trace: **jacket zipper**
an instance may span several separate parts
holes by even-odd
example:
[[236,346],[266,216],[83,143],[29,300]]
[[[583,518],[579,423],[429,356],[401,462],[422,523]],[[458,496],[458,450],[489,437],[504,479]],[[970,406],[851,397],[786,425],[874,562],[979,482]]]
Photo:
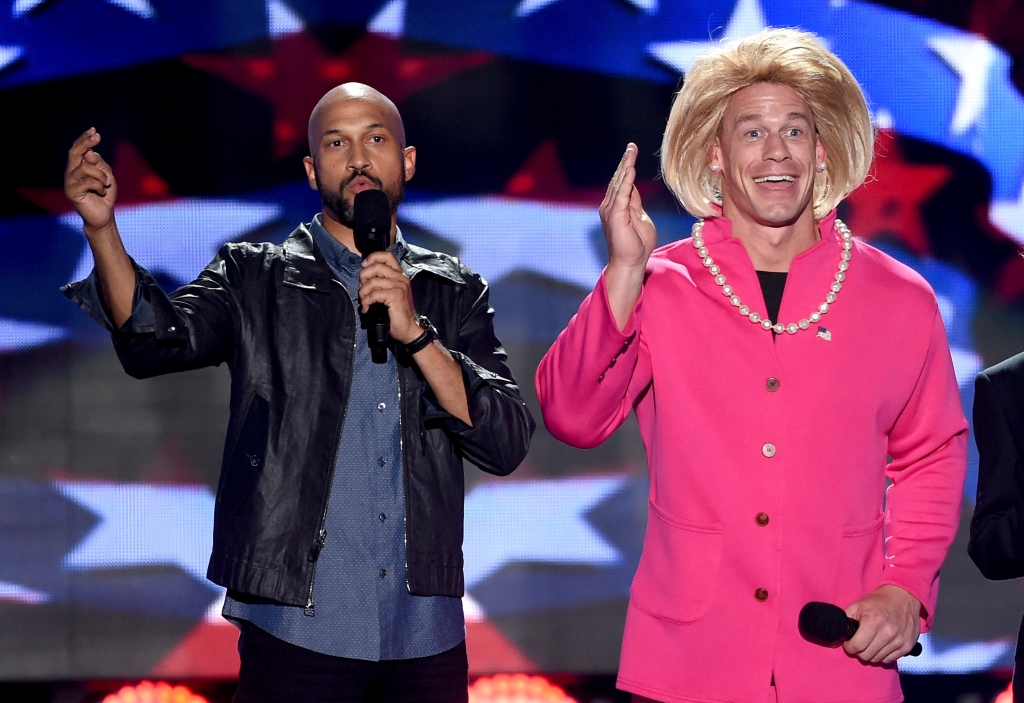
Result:
[[[319,546],[317,553],[317,559],[313,563],[307,601],[304,611],[304,616],[315,617],[315,611],[313,593],[318,562],[320,553],[326,541],[326,529],[325,525],[330,499],[330,495],[336,470],[336,465],[341,443],[342,426],[336,433],[336,443],[333,461],[331,468],[326,497],[316,541]],[[349,385],[350,393],[354,374],[354,356],[349,368]],[[345,291],[347,301],[351,301],[351,297],[343,284],[335,279],[331,279]],[[358,342],[357,335],[353,336],[353,355],[356,351],[356,346]]]

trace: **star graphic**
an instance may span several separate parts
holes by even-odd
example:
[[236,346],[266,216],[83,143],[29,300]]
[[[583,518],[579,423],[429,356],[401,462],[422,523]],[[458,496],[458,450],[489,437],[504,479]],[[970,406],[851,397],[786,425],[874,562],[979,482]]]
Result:
[[67,330],[63,327],[35,322],[30,322],[0,317],[0,353],[10,352],[56,342],[67,336]]
[[[155,16],[155,12],[151,4],[146,0],[104,0],[108,3],[122,8],[145,19],[149,19]],[[30,12],[44,3],[47,0],[15,0],[13,11],[14,17],[19,17]]]
[[4,46],[0,45],[0,71],[2,71],[19,59],[24,51],[22,47],[14,46]]
[[[528,270],[589,289],[595,284],[604,266],[591,244],[591,234],[601,226],[597,208],[534,201],[502,196],[464,197],[402,204],[399,210],[399,220],[415,224],[460,245],[460,259],[492,284],[514,270]],[[574,252],[571,262],[564,254],[568,251]]]
[[956,644],[946,647],[941,651],[936,651],[930,633],[923,633],[919,639],[923,649],[922,654],[917,657],[906,657],[900,660],[899,667],[901,673],[924,674],[963,674],[987,671],[1014,646],[1010,643],[1001,641],[995,642],[974,642],[962,644]]
[[395,39],[401,38],[404,34],[405,18],[408,0],[392,0],[383,6],[369,22],[366,28],[368,32],[383,35]]
[[[189,282],[209,263],[223,243],[236,240],[246,233],[279,217],[284,210],[277,204],[213,198],[175,198],[165,180],[153,170],[130,142],[122,141],[116,147],[111,163],[119,187],[117,218],[122,239],[128,252],[138,263],[149,271],[166,273],[179,283]],[[17,189],[20,195],[53,213],[63,225],[77,231],[81,231],[81,220],[60,189]],[[88,276],[93,267],[92,251],[85,245],[71,280],[80,280]]]
[[64,568],[71,570],[116,569],[152,565],[174,565],[201,582],[205,582],[206,570],[212,547],[214,496],[207,486],[177,486],[169,487],[139,484],[57,482],[54,487],[65,497],[76,502],[99,517],[100,521],[73,550],[64,556]]
[[[526,17],[546,7],[559,1],[560,0],[522,0],[517,8],[515,13],[517,17]],[[658,0],[627,0],[630,4],[648,14],[655,14],[658,10]]]
[[[131,142],[127,140],[121,140],[117,145],[109,162],[117,180],[118,186],[118,206],[122,206],[170,199],[172,195],[169,186],[163,178],[153,170]],[[26,199],[55,215],[62,215],[73,211],[73,207],[62,189],[50,188],[19,188],[15,191]]]
[[[192,280],[212,259],[223,243],[237,239],[246,233],[277,218],[282,211],[279,205],[224,199],[186,198],[178,200],[124,207],[119,209],[117,216],[120,233],[126,249],[136,262],[151,272],[162,271],[181,283]],[[88,276],[93,267],[92,251],[85,246],[71,280],[79,280]],[[71,213],[58,218],[67,228],[80,229],[81,221],[77,214]]]
[[724,33],[718,42],[695,42],[687,41],[650,44],[647,51],[658,60],[682,73],[687,72],[695,59],[710,49],[718,47],[722,44],[741,39],[763,30],[768,26],[759,0],[738,0]]
[[281,0],[267,0],[266,5],[268,24],[268,32],[271,37],[276,39],[303,31],[305,26],[301,18],[297,15]]
[[33,605],[44,603],[49,601],[51,597],[47,593],[17,584],[0,581],[0,602],[7,601],[19,602],[24,604]]
[[977,126],[987,107],[991,70],[997,59],[997,51],[987,40],[973,35],[959,34],[958,35],[930,37],[926,43],[959,77],[961,82],[954,111],[949,128],[953,136],[963,135],[971,128]]
[[395,40],[376,34],[365,34],[340,55],[333,55],[325,51],[313,37],[304,32],[288,35],[274,41],[272,52],[264,56],[241,57],[212,55],[185,55],[181,60],[194,68],[207,71],[262,97],[273,105],[275,115],[273,129],[275,158],[284,158],[306,148],[308,116],[323,94],[340,83],[356,80],[372,85],[397,103],[410,93],[422,89],[455,73],[487,61],[491,56],[480,52],[424,57],[405,55]]
[[846,199],[851,213],[847,216],[848,224],[856,236],[867,239],[886,233],[894,235],[915,253],[927,253],[929,249],[926,229],[919,213],[919,206],[937,191],[951,176],[951,170],[947,166],[910,164],[904,161],[894,131],[882,130],[878,134],[876,156],[873,167],[873,177]]
[[489,483],[476,486],[465,499],[465,581],[468,590],[506,564],[517,562],[542,562],[559,564],[614,565],[621,559],[618,550],[604,539],[587,520],[586,513],[624,485],[628,479],[624,475]]
[[[556,141],[552,139],[543,142],[506,183],[505,194],[510,196],[548,202],[584,204],[597,208],[604,196],[606,187],[576,188],[568,183],[558,152]],[[642,196],[647,184],[637,184]]]
[[1024,188],[1022,188],[1019,196],[1016,200],[1004,199],[992,199],[989,210],[989,221],[1007,235],[1018,244],[1024,245]]

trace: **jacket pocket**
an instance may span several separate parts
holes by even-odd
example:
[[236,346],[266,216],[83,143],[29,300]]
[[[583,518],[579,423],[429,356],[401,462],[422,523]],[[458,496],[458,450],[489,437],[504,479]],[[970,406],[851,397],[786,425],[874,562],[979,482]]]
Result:
[[269,431],[269,402],[259,395],[254,395],[245,412],[244,418],[233,445],[226,458],[224,467],[225,477],[222,487],[222,494],[219,498],[223,507],[232,515],[236,514],[253,490],[264,467]]
[[706,615],[715,600],[720,569],[723,535],[722,523],[703,524],[691,522],[667,515],[652,502],[649,506],[649,518],[642,556],[631,590],[631,603],[639,609],[653,616],[675,623],[687,623],[695,621]]
[[837,551],[838,558],[835,577],[832,602],[840,607],[845,608],[879,586],[882,574],[884,559],[883,531],[884,515],[880,515],[870,522],[844,527],[841,534]]

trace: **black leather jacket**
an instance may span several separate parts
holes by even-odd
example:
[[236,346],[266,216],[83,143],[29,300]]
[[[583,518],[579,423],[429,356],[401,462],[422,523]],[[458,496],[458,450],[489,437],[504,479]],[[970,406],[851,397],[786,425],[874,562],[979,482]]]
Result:
[[[227,363],[232,377],[229,423],[215,507],[213,551],[207,575],[211,581],[239,592],[292,605],[311,607],[316,564],[324,540],[323,525],[350,389],[357,324],[349,296],[335,279],[306,226],[299,226],[283,244],[227,244],[195,281],[166,296],[149,273],[136,264],[137,282],[132,317],[115,331],[103,308],[94,276],[64,287],[65,294],[111,330],[115,348],[126,372],[137,378]],[[409,245],[401,265],[410,278],[417,312],[427,316],[438,330],[439,338],[462,367],[472,426],[443,411],[411,361],[398,359],[406,507],[407,581],[412,594],[458,596],[464,594],[463,555],[464,483],[462,457],[491,474],[509,475],[525,457],[534,425],[505,361],[506,355],[494,333],[486,282],[455,258]]]

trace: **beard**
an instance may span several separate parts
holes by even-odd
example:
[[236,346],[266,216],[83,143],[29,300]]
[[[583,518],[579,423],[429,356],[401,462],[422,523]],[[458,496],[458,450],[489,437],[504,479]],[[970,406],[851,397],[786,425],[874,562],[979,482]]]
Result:
[[316,174],[318,189],[324,209],[337,221],[349,229],[354,228],[354,199],[347,199],[344,195],[344,189],[358,177],[363,177],[370,181],[387,196],[390,211],[393,215],[404,198],[405,190],[405,181],[400,179],[397,183],[385,186],[380,179],[361,171],[356,171],[343,181],[336,190],[329,190],[322,185],[323,181],[318,171]]

